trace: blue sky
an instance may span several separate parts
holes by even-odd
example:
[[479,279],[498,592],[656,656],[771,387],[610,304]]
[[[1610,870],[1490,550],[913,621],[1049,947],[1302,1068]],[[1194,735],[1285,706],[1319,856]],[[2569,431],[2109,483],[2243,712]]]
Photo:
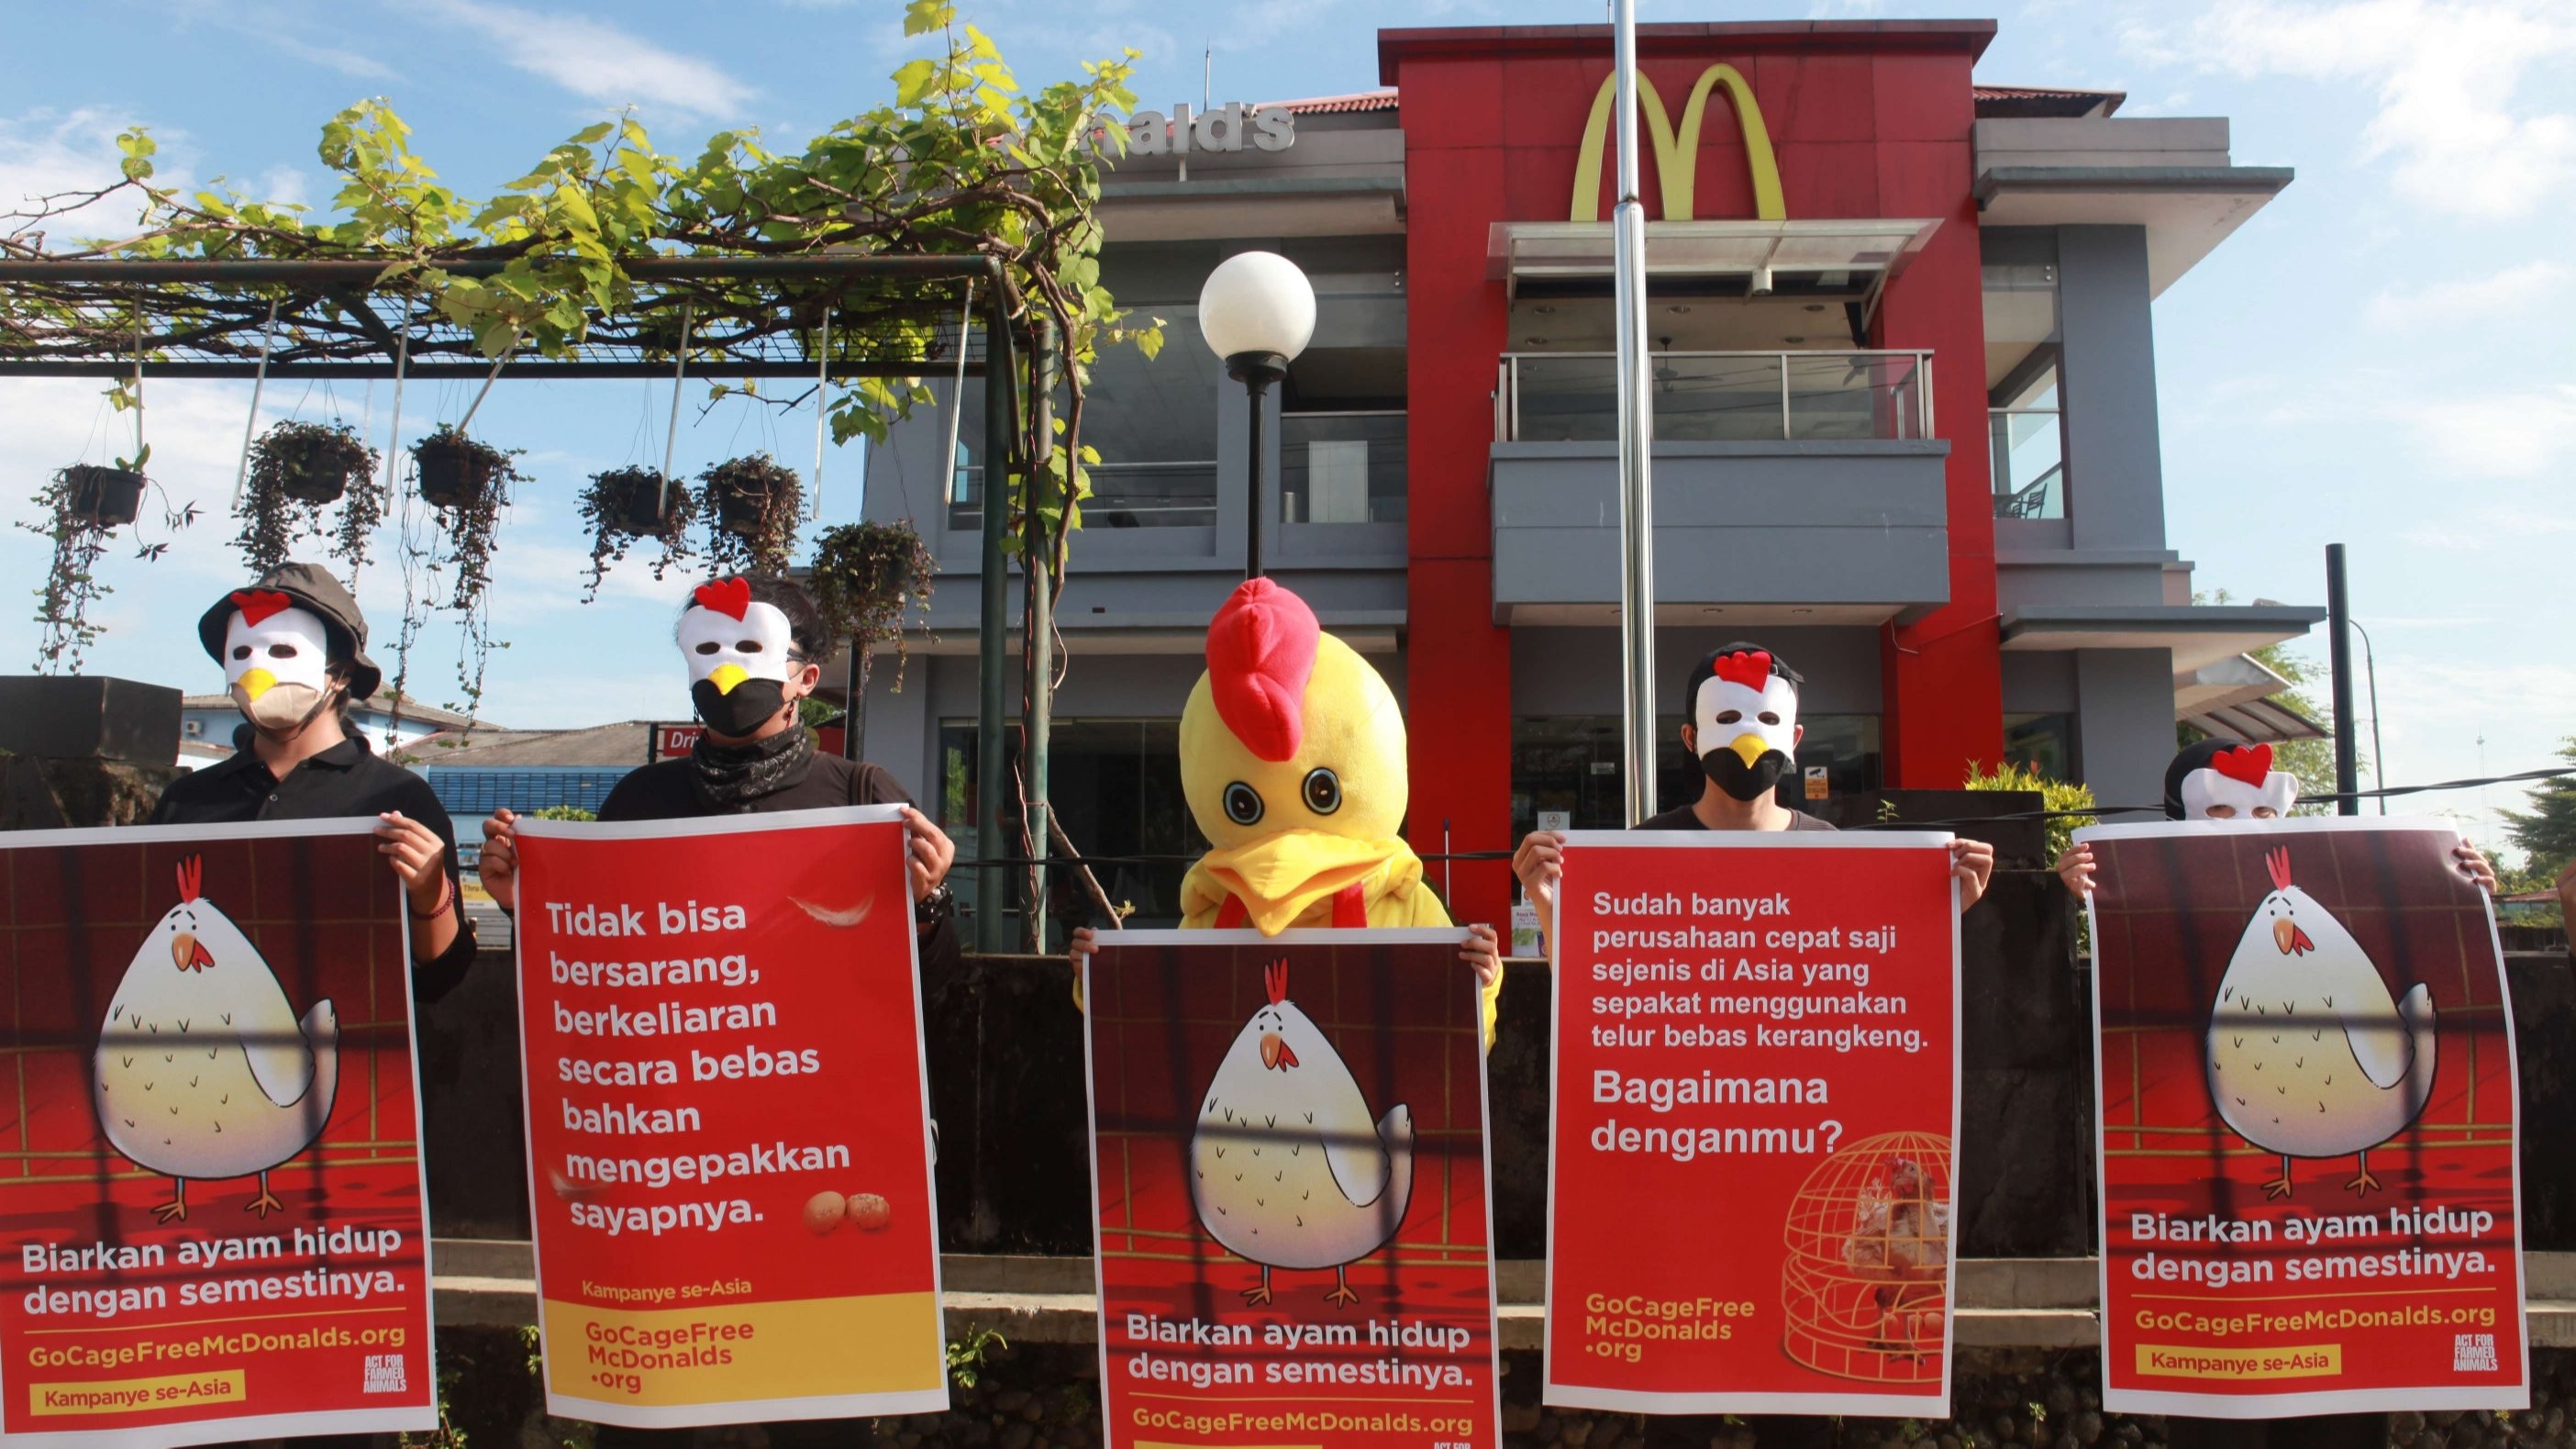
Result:
[[[2140,0],[2134,3],[1728,5],[1640,0],[1645,19],[1994,15],[2002,27],[1979,78],[2127,90],[2126,113],[2230,116],[2237,163],[2296,166],[2299,181],[2156,305],[2169,537],[2206,589],[2320,603],[2322,545],[2351,545],[2355,609],[2376,637],[2389,780],[2404,783],[2539,767],[2576,724],[2576,638],[2564,603],[2576,542],[2575,267],[2564,244],[2576,212],[2576,12],[2547,0]],[[322,120],[356,98],[383,94],[415,128],[415,145],[461,190],[483,195],[569,133],[631,103],[665,150],[687,154],[715,128],[754,126],[787,145],[889,93],[885,75],[906,56],[897,0],[732,0],[725,5],[544,0],[407,0],[404,4],[98,0],[11,11],[12,87],[0,104],[0,198],[61,189],[108,170],[120,126],[147,124],[161,141],[166,172],[290,201],[328,194],[313,148]],[[529,450],[530,488],[503,532],[488,715],[514,725],[567,725],[687,712],[666,623],[676,592],[631,567],[590,607],[576,603],[586,548],[572,499],[589,472],[658,457],[669,384],[521,382],[496,389],[476,430]],[[1597,22],[1602,7],[1584,0],[1279,0],[1182,8],[1133,0],[966,4],[1029,83],[1072,74],[1078,60],[1138,48],[1145,105],[1199,96],[1202,46],[1212,46],[1217,97],[1263,100],[1374,88],[1376,25]],[[207,599],[238,581],[222,513],[242,438],[247,386],[162,382],[146,391],[157,478],[214,511],[154,565],[111,554],[95,670],[212,690],[220,680],[188,626]],[[19,480],[0,507],[17,523],[40,475],[75,459],[106,460],[126,439],[87,382],[0,382],[0,470]],[[678,461],[689,471],[757,445],[809,467],[812,421],[729,402],[684,423]],[[263,418],[371,415],[381,443],[389,387],[272,387]],[[471,384],[415,385],[404,402],[406,438],[467,406]],[[23,667],[37,636],[25,605],[0,606],[0,666]],[[33,582],[45,567],[42,541],[0,530],[0,576]],[[859,459],[839,450],[824,478],[826,521],[851,516]],[[400,579],[380,564],[361,588],[371,618],[398,615]],[[2467,816],[2520,798],[2503,789],[2423,801]],[[456,638],[434,623],[416,668],[439,680]]]

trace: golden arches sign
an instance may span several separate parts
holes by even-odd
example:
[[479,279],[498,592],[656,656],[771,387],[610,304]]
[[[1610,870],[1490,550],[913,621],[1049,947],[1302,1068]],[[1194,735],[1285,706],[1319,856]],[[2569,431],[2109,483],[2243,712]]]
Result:
[[[1712,88],[1722,88],[1738,119],[1743,138],[1758,219],[1786,220],[1777,161],[1757,99],[1745,77],[1731,65],[1720,63],[1703,70],[1688,95],[1678,135],[1654,85],[1642,72],[1638,75],[1639,109],[1651,136],[1666,221],[1692,219],[1696,162],[1707,100]],[[1598,221],[1602,163],[1607,150],[1616,74],[1604,78],[1590,110],[1578,156],[1570,216],[1574,221]]]

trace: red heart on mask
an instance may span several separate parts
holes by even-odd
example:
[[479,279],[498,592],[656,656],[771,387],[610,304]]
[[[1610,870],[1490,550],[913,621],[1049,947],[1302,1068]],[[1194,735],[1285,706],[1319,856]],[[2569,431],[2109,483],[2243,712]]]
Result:
[[1758,693],[1763,692],[1772,673],[1772,659],[1767,651],[1739,651],[1732,654],[1716,656],[1711,667],[1716,677]]
[[293,599],[283,592],[255,590],[234,592],[228,597],[238,608],[245,622],[253,627],[293,605]]
[[697,605],[739,620],[744,619],[751,601],[750,587],[747,578],[735,576],[714,581],[697,587],[693,596]]
[[2218,750],[2211,758],[2210,767],[2224,775],[2258,789],[2263,786],[2272,768],[2273,750],[2267,743],[2244,747]]

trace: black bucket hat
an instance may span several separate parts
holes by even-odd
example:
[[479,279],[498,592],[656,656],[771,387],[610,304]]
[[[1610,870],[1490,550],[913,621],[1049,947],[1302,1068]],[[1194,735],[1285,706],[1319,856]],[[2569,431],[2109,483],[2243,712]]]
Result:
[[260,593],[284,594],[294,605],[315,615],[323,621],[327,645],[334,659],[348,662],[350,699],[354,703],[371,697],[381,684],[381,669],[363,653],[368,629],[354,597],[333,575],[316,565],[289,562],[279,566],[248,589],[227,594],[202,615],[198,626],[201,642],[209,656],[220,663],[232,615],[240,609],[245,595]]

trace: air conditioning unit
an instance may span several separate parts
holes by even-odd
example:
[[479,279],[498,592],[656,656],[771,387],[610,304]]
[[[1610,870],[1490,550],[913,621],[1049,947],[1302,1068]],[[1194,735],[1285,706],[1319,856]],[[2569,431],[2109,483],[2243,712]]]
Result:
[[204,723],[202,719],[191,718],[183,720],[182,725],[183,735],[193,738],[200,737],[204,734]]

